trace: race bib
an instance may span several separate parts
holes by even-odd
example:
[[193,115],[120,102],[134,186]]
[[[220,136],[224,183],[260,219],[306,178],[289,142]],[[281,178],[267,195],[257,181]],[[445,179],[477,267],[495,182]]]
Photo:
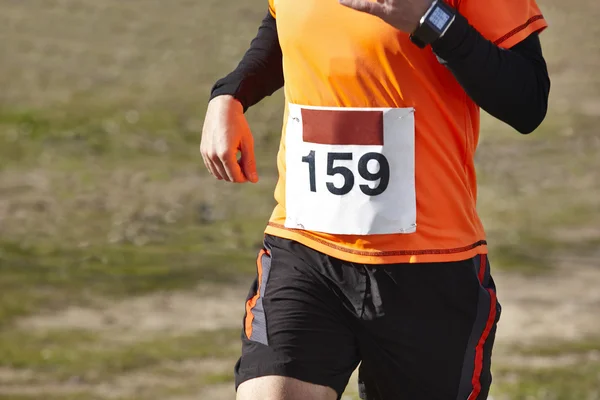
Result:
[[335,234],[361,235],[411,233],[416,232],[416,204],[414,154],[415,121],[413,108],[344,108],[312,107],[289,104],[286,132],[286,227]]

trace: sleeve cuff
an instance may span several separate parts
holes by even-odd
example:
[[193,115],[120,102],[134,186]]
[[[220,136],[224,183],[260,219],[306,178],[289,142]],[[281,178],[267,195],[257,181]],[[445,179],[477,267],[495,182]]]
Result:
[[226,77],[218,81],[213,87],[210,94],[209,101],[219,96],[224,95],[230,95],[240,102],[243,106],[244,112],[249,108],[239,94],[242,81],[234,72]]
[[458,13],[457,13],[454,21],[443,36],[432,43],[432,49],[438,58],[440,58],[445,61],[450,61],[455,58],[460,57],[466,53],[469,53],[467,47],[471,47],[468,44],[469,31],[473,29],[465,17]]

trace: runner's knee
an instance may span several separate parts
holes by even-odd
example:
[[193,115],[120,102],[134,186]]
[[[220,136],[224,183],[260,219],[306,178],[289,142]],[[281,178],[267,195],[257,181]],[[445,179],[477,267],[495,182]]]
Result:
[[249,380],[241,384],[238,389],[236,400],[337,400],[337,393],[331,388],[305,382],[292,378],[277,376],[267,376]]

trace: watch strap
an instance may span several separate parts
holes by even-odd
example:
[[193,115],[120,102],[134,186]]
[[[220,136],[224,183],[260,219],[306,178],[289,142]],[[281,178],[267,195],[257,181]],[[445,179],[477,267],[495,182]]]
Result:
[[424,48],[439,38],[443,36],[454,20],[456,15],[456,10],[442,0],[435,0],[420,21],[419,25],[410,36],[411,41],[420,48]]

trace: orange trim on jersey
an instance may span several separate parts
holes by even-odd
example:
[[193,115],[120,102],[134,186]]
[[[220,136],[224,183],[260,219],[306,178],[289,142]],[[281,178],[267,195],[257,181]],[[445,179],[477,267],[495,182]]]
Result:
[[246,302],[245,334],[247,338],[250,339],[252,334],[252,324],[254,319],[254,315],[252,311],[260,297],[260,287],[262,280],[262,256],[268,253],[263,249],[259,253],[257,260],[257,290],[254,296]]
[[399,256],[425,255],[430,254],[452,254],[465,252],[488,244],[484,239],[470,245],[458,248],[448,249],[436,249],[414,250],[377,251],[373,251],[357,250],[344,247],[333,244],[311,235],[310,232],[294,229],[287,228],[280,224],[269,222],[268,225],[279,229],[287,230],[308,238],[313,241],[325,246],[351,254],[362,256],[380,257]]
[[[487,290],[490,296],[490,310],[486,326],[479,341],[476,349],[474,373],[472,379],[473,390],[467,400],[476,400],[481,392],[481,385],[480,378],[483,367],[484,345],[492,329],[495,322],[496,316],[497,298],[494,290],[488,288]],[[485,275],[485,270],[487,267],[487,257],[484,255],[481,256],[481,265],[479,273],[479,280],[483,285],[483,279]]]
[[494,42],[494,44],[498,46],[505,42],[509,39],[527,28],[532,24],[537,21],[542,20],[545,18],[541,15],[537,15],[532,17],[528,20],[528,21],[514,29],[505,35]]

